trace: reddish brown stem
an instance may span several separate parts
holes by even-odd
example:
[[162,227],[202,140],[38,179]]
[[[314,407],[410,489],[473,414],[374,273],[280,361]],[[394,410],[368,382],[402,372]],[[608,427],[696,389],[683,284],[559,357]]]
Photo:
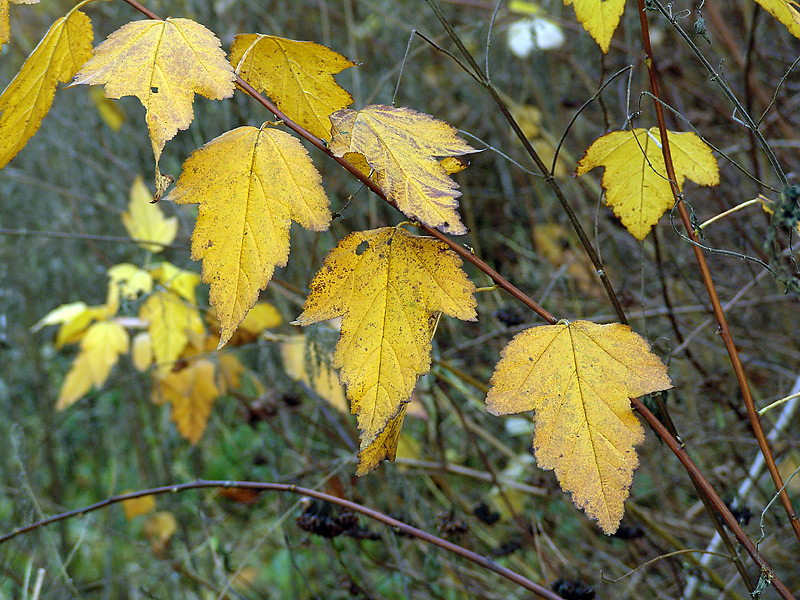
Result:
[[655,99],[654,104],[668,180],[670,184],[679,215],[689,237],[694,242],[692,246],[703,282],[707,290],[723,341],[731,361],[736,378],[742,394],[750,423],[776,488],[780,493],[780,499],[796,537],[800,542],[800,522],[790,500],[762,427],[742,364],[731,335],[730,330],[707,263],[690,218],[677,183],[659,90],[658,77],[651,47],[645,0],[637,0],[646,65],[648,69],[652,93]]
[[690,458],[680,442],[674,438],[656,416],[638,399],[632,399],[631,403],[634,408],[649,424],[667,444],[675,455],[682,463],[691,477],[695,480],[697,486],[704,491],[709,501],[739,542],[758,565],[780,596],[786,600],[793,600],[794,596],[775,574],[749,538],[713,487]]
[[494,561],[448,541],[402,522],[378,511],[345,499],[311,489],[289,484],[241,481],[200,481],[161,487],[113,496],[102,501],[79,509],[62,513],[16,529],[0,537],[1,544],[17,536],[56,522],[83,515],[120,502],[145,496],[179,492],[189,490],[215,488],[231,488],[264,491],[286,492],[306,496],[334,504],[366,516],[404,533],[458,555],[498,574],[548,600],[564,600],[561,596],[500,565]]

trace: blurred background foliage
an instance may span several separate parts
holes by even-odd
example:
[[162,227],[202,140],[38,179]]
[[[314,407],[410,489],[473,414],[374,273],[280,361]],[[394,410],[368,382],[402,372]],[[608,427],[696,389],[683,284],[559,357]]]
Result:
[[[236,350],[263,382],[263,394],[251,387],[217,401],[204,438],[192,447],[176,433],[167,408],[151,404],[149,379],[123,359],[107,385],[60,414],[52,409],[74,350],[56,351],[50,330],[32,333],[31,326],[57,305],[82,300],[93,305],[104,300],[107,268],[122,261],[143,265],[148,254],[133,244],[92,240],[91,235],[126,236],[120,218],[135,176],[152,177],[153,161],[139,103],[131,97],[116,103],[125,119],[116,133],[101,116],[88,88],[61,90],[39,133],[0,175],[0,440],[0,521],[2,531],[127,490],[207,478],[289,482],[342,494],[487,555],[568,597],[677,598],[690,575],[701,576],[695,597],[717,597],[729,581],[727,597],[747,597],[729,560],[713,559],[710,574],[695,567],[696,554],[664,558],[618,582],[608,582],[658,555],[686,548],[703,549],[715,531],[679,464],[652,434],[642,448],[625,522],[617,537],[605,537],[560,493],[552,473],[538,471],[530,451],[530,416],[499,419],[485,413],[482,392],[503,347],[514,333],[541,322],[500,292],[480,294],[478,323],[441,320],[434,344],[434,371],[419,381],[414,415],[407,419],[398,460],[359,480],[354,477],[357,436],[353,418],[337,411],[285,375],[276,343],[263,339]],[[361,534],[325,539],[312,525],[342,518],[336,511],[273,493],[254,498],[204,491],[157,497],[159,517],[126,517],[119,506],[28,534],[0,547],[0,598],[28,598],[37,568],[46,569],[41,598],[528,598],[519,588],[473,565],[360,518]],[[642,244],[625,232],[602,202],[598,172],[575,180],[570,174],[588,145],[606,130],[624,128],[629,114],[637,127],[654,126],[638,32],[638,18],[631,2],[606,57],[560,0],[542,0],[540,12],[562,28],[567,44],[520,59],[506,45],[507,30],[526,15],[500,7],[487,54],[493,80],[545,157],[580,107],[616,70],[633,65],[580,114],[564,141],[557,178],[597,246],[632,322],[669,366],[676,388],[664,397],[691,454],[724,497],[732,499],[757,451],[688,246],[671,228],[667,216]],[[413,37],[395,102],[448,121],[476,146],[497,148],[471,156],[471,167],[456,176],[463,190],[462,215],[471,232],[462,240],[500,272],[560,317],[615,320],[599,283],[555,200],[542,181],[508,160],[531,164],[485,92],[447,56]],[[422,0],[152,0],[146,5],[160,15],[196,19],[217,33],[227,50],[236,33],[259,32],[325,44],[361,64],[336,77],[355,97],[354,107],[392,101],[412,28],[446,49],[454,48]],[[738,297],[728,315],[759,405],[786,395],[799,375],[797,300],[753,262],[712,254],[709,258],[723,302]],[[697,42],[756,116],[767,108],[783,74],[800,52],[800,42],[749,0],[703,9],[711,44]],[[775,184],[761,153],[692,54],[657,15],[651,15],[666,100],[707,139],[758,177]],[[294,227],[290,263],[263,294],[289,322],[298,315],[305,289],[326,252],[349,231],[398,223],[403,217],[366,192],[333,162],[311,149],[335,211],[343,210],[329,232],[319,235]],[[195,100],[196,121],[167,145],[160,168],[176,177],[188,153],[230,128],[273,118],[239,92],[232,101]],[[795,177],[800,159],[800,80],[792,74],[779,89],[762,125],[786,171]],[[10,80],[49,26],[73,4],[60,0],[11,8],[13,39],[0,58],[1,85]],[[709,227],[705,244],[759,257],[770,220],[756,206]],[[710,189],[687,185],[687,198],[700,222],[763,191],[722,158],[722,186]],[[765,513],[762,549],[790,587],[800,587],[796,544],[778,509]],[[493,2],[448,0],[442,6],[469,48],[484,62]],[[122,2],[96,2],[85,8],[95,27],[95,43],[138,14]],[[180,215],[181,233],[164,258],[183,268],[200,271],[187,252],[196,209],[161,203],[166,213]],[[796,420],[774,445],[787,476],[800,458]],[[758,518],[774,490],[761,478],[743,511],[757,516],[746,528],[757,539]],[[490,284],[479,272],[469,271],[478,286]],[[284,323],[275,333],[290,334],[294,328]],[[687,128],[669,115],[671,129]],[[31,232],[69,234],[64,239]],[[686,350],[674,351],[691,334]]]

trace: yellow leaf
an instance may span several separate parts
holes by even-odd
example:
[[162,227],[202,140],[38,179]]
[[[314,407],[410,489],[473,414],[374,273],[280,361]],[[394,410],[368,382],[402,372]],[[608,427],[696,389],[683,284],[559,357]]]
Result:
[[759,4],[773,16],[786,26],[790,33],[796,37],[800,38],[800,4],[795,0],[755,0]]
[[203,281],[210,283],[210,299],[221,325],[220,348],[228,341],[271,278],[276,266],[285,266],[289,255],[289,232],[292,220],[313,231],[324,231],[330,224],[329,202],[321,185],[321,178],[299,140],[284,132],[264,126],[260,129],[241,127],[222,135],[194,152],[184,163],[181,176],[169,197],[178,204],[200,203],[200,208],[192,239],[192,259],[203,259]]
[[113,33],[95,49],[93,55],[76,76],[73,84],[105,85],[106,98],[118,99],[130,95],[137,96],[147,111],[146,119],[157,164],[166,142],[174,137],[177,131],[187,129],[193,119],[193,101],[195,93],[217,100],[232,97],[235,75],[220,46],[220,41],[211,31],[191,20],[169,18],[163,21],[150,19],[128,23]]
[[[662,215],[674,205],[674,199],[666,174],[658,128],[611,132],[594,141],[579,163],[575,174],[582,175],[599,165],[606,168],[601,182],[606,191],[606,201],[629,232],[639,240],[643,240]],[[687,177],[700,185],[712,186],[719,184],[719,169],[711,149],[695,133],[681,133],[669,132],[670,147],[679,190]]]
[[[25,145],[36,132],[51,106],[58,83],[69,81],[78,70],[91,56],[93,32],[90,20],[83,12],[77,11],[57,20],[23,65],[19,72],[0,96],[0,168],[4,167]],[[0,7],[7,6],[4,0],[0,0]]]
[[112,314],[105,305],[88,307],[84,302],[75,302],[58,307],[50,312],[32,327],[32,331],[37,331],[45,326],[60,324],[61,326],[56,337],[55,346],[60,348],[67,344],[74,343],[80,339],[89,325],[94,321],[106,319]]
[[131,348],[131,357],[134,367],[141,372],[148,370],[153,361],[153,353],[152,344],[149,333],[145,332],[141,332],[133,337]]
[[172,410],[171,420],[175,423],[180,434],[183,438],[195,444],[199,441],[206,428],[209,416],[214,402],[219,395],[219,391],[216,385],[214,364],[208,359],[191,360],[185,368],[167,373],[160,381],[162,399],[171,402]]
[[[156,508],[156,504],[155,497],[150,494],[127,500],[121,501],[126,520],[130,521],[136,517],[152,511]],[[130,490],[122,492],[122,494],[130,493]]]
[[128,352],[129,344],[129,336],[124,327],[114,321],[104,321],[92,325],[87,331],[81,342],[81,349],[66,377],[62,386],[56,406],[56,410],[62,410],[72,405],[89,391],[93,385],[99,388],[104,384],[120,355]]
[[153,552],[158,555],[163,555],[170,540],[177,530],[177,521],[173,515],[167,511],[159,511],[154,514],[148,519],[143,528],[143,532],[151,543],[151,547]]
[[102,89],[98,88],[91,88],[89,93],[90,97],[98,112],[101,118],[112,131],[116,133],[120,130],[126,119],[126,114],[119,104],[112,101],[105,97]]
[[326,401],[336,409],[344,413],[349,413],[349,407],[344,390],[335,371],[319,355],[318,347],[307,340],[305,335],[292,336],[279,346],[285,371],[292,379],[302,382],[314,390],[318,396]]
[[296,41],[273,36],[256,34],[241,34],[236,36],[230,50],[230,60],[241,77],[259,91],[271,97],[282,112],[321,139],[330,139],[331,124],[328,117],[335,111],[349,106],[353,100],[351,95],[337,84],[333,75],[356,64],[325,46],[306,41]]
[[259,302],[254,305],[240,325],[240,329],[242,329],[253,336],[257,336],[267,329],[278,327],[282,322],[282,318],[279,312],[275,306],[266,302]]
[[123,224],[131,239],[158,242],[161,244],[138,244],[144,249],[154,253],[162,252],[164,248],[163,244],[171,244],[176,237],[178,226],[178,220],[177,216],[166,218],[158,204],[152,203],[153,195],[144,183],[140,174],[135,180],[131,189],[128,210],[122,214]]
[[151,340],[153,353],[160,373],[164,373],[172,368],[174,362],[180,357],[188,342],[190,332],[202,334],[203,330],[202,320],[196,308],[190,305],[173,293],[166,291],[158,291],[152,295],[145,301],[140,310],[139,318],[149,323],[148,330]]
[[224,352],[217,355],[219,378],[219,389],[220,393],[224,393],[228,390],[236,390],[240,385],[241,381],[241,377],[247,370],[236,355],[230,352]]
[[489,412],[496,415],[535,411],[536,422],[534,447],[538,465],[545,469],[554,469],[563,490],[570,492],[574,503],[594,519],[607,534],[613,533],[621,520],[633,473],[639,461],[633,447],[644,440],[644,433],[631,408],[629,399],[672,387],[666,367],[649,349],[648,343],[624,324],[597,325],[583,320],[571,323],[531,328],[515,336],[505,349],[493,375],[486,401]]
[[455,135],[457,130],[444,122],[407,108],[373,105],[358,111],[343,109],[331,115],[333,136],[329,148],[339,158],[350,152],[363,154],[386,196],[397,203],[398,208],[409,217],[448,233],[459,235],[467,232],[457,213],[459,192],[458,185],[449,177],[445,168],[435,157],[457,156],[477,151]]
[[192,304],[196,302],[195,290],[200,281],[200,276],[194,272],[181,269],[167,262],[154,265],[151,271],[153,277],[163,286]]
[[439,312],[464,320],[476,320],[474,288],[460,267],[462,261],[441,242],[429,238],[417,237],[397,228],[383,228],[349,235],[331,251],[310,285],[311,291],[295,324],[306,325],[343,316],[341,334],[332,362],[333,368],[341,368],[340,380],[347,385],[352,412],[358,415],[359,427],[362,431],[362,449],[366,448],[398,413],[410,397],[418,376],[429,371],[432,333],[431,319]]
[[625,8],[625,0],[564,0],[565,7],[572,4],[577,18],[598,44],[604,53],[608,52],[611,40],[620,20]]
[[50,311],[31,328],[31,332],[36,332],[46,326],[66,323],[73,320],[88,308],[86,304],[81,301],[62,305]]
[[403,404],[400,409],[399,413],[390,420],[376,438],[366,446],[362,443],[362,447],[358,454],[359,463],[356,473],[360,477],[374,470],[384,460],[394,461],[397,455],[399,439],[407,405]]
[[106,304],[113,315],[117,312],[120,300],[135,300],[141,296],[150,293],[153,287],[153,279],[150,273],[128,263],[122,263],[111,267],[108,271],[109,280]]
[[[1,0],[0,1],[0,46],[9,42],[10,38],[9,9],[9,0]],[[35,4],[39,2],[39,0],[10,0],[12,2],[16,4]]]

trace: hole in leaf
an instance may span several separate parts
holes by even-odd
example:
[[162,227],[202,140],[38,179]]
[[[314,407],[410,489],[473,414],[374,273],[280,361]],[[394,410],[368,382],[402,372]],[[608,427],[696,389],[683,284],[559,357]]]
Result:
[[156,94],[157,94],[159,90],[158,87],[153,86],[153,87],[150,88],[151,93]]
[[364,240],[357,247],[355,251],[356,255],[360,256],[361,255],[368,249],[369,245],[368,241]]

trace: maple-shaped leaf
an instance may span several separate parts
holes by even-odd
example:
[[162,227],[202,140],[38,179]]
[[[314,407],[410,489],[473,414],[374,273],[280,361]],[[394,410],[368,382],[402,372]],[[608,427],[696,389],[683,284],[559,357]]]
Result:
[[168,198],[179,204],[200,203],[199,213],[192,237],[192,259],[203,261],[203,281],[210,283],[210,302],[215,307],[220,326],[220,347],[228,341],[271,278],[276,266],[286,266],[289,254],[289,232],[292,220],[313,231],[324,231],[330,224],[329,202],[321,185],[321,178],[302,144],[291,135],[265,125],[260,128],[241,127],[225,133],[194,152],[184,163],[181,176]]
[[333,75],[356,64],[325,46],[307,41],[296,41],[268,35],[254,34],[240,34],[235,37],[230,49],[229,59],[238,74],[248,83],[273,99],[280,110],[319,138],[330,139],[331,122],[328,117],[335,111],[349,106],[353,100],[351,95],[337,84]]
[[790,33],[796,37],[800,38],[800,3],[796,0],[757,0],[755,1],[788,28]]
[[349,406],[337,373],[320,355],[317,345],[309,342],[305,335],[298,335],[290,337],[280,345],[280,351],[285,371],[292,379],[304,383],[320,397],[336,409],[344,413],[349,413]]
[[466,233],[466,228],[461,222],[457,210],[460,190],[436,157],[458,156],[477,151],[456,135],[457,130],[444,122],[407,108],[373,105],[358,111],[343,109],[331,115],[332,137],[329,148],[336,156],[341,157],[348,153],[359,153],[364,156],[378,183],[388,198],[394,201],[404,214],[429,226],[454,235]]
[[154,264],[151,270],[152,276],[162,285],[166,288],[192,304],[196,303],[195,290],[201,279],[199,274],[195,272],[181,269],[168,262]]
[[9,42],[10,40],[9,6],[9,1],[15,4],[35,4],[39,2],[39,0],[0,0],[0,46]]
[[103,321],[90,326],[81,340],[80,351],[67,374],[59,394],[55,410],[63,410],[76,402],[95,386],[99,388],[104,384],[120,355],[128,352],[129,344],[129,335],[123,326],[113,321]]
[[621,324],[599,325],[584,321],[570,323],[535,327],[516,335],[503,351],[491,380],[491,388],[486,399],[488,411],[496,415],[535,411],[536,426],[533,444],[538,465],[545,469],[554,469],[563,490],[571,493],[575,504],[598,522],[607,534],[615,532],[622,517],[634,470],[638,463],[634,446],[644,441],[644,432],[630,405],[630,399],[672,387],[666,366],[651,352],[645,340]]
[[171,418],[183,438],[195,445],[200,439],[206,428],[213,404],[219,394],[215,379],[215,368],[213,363],[207,359],[190,360],[187,366],[177,371],[171,371],[159,380],[160,392],[164,400],[170,402],[172,410]]
[[139,318],[148,323],[148,331],[152,347],[152,353],[160,373],[168,372],[172,367],[174,362],[181,356],[189,341],[190,333],[203,335],[203,325],[198,310],[183,299],[168,291],[158,291],[151,295],[143,304],[139,313]]
[[340,379],[346,384],[352,412],[358,415],[362,449],[366,448],[398,413],[410,397],[418,377],[429,370],[432,332],[431,318],[439,312],[464,320],[476,320],[475,287],[460,268],[461,260],[445,244],[434,239],[414,236],[398,228],[382,228],[352,234],[343,239],[327,256],[323,266],[310,284],[311,291],[295,324],[306,325],[342,316],[341,334],[332,361],[333,368],[341,368]]
[[611,40],[624,11],[625,0],[564,0],[564,6],[573,5],[576,17],[595,40],[604,53],[608,52]]
[[[602,184],[606,191],[606,203],[613,208],[615,214],[630,233],[639,240],[643,240],[662,215],[673,206],[674,200],[670,184],[667,178],[658,128],[611,132],[595,140],[578,164],[576,175],[582,175],[596,167],[605,167]],[[668,137],[679,191],[687,177],[700,185],[711,186],[719,184],[719,169],[710,147],[694,133],[683,133],[669,132]]]
[[[180,130],[187,129],[193,120],[193,102],[195,93],[217,100],[232,97],[234,90],[235,73],[226,59],[219,40],[213,33],[200,24],[190,20],[169,18],[163,21],[150,19],[128,23],[113,33],[94,50],[94,55],[75,77],[74,84],[105,85],[105,96],[114,99],[132,95],[138,97],[146,110],[146,119],[157,165],[164,146]],[[164,182],[159,180],[157,184],[157,198],[163,192]]]
[[[51,107],[58,83],[69,81],[91,55],[93,34],[90,18],[78,10],[56,21],[36,48],[26,60],[19,71],[0,96],[0,168],[4,167],[25,145],[39,128],[43,119]],[[0,6],[4,5],[6,0],[0,0]]]
[[163,244],[171,244],[176,237],[178,226],[178,216],[166,217],[159,205],[152,202],[154,196],[148,189],[140,175],[138,175],[131,188],[128,206],[128,210],[122,214],[122,222],[131,239],[144,240],[161,243],[139,243],[140,247],[156,254],[164,250]]
[[401,430],[408,404],[403,404],[398,414],[390,420],[374,440],[367,445],[363,445],[358,454],[359,462],[356,473],[359,477],[365,475],[377,468],[381,462],[385,460],[394,461],[396,457]]

